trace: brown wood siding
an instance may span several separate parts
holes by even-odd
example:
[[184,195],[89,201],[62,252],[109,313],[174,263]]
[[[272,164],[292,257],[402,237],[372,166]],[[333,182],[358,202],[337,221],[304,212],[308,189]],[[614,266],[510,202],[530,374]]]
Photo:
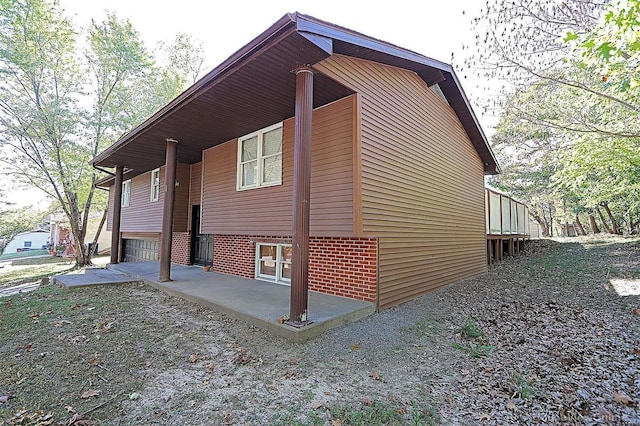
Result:
[[[187,232],[189,229],[189,216],[190,208],[189,204],[190,198],[190,179],[191,171],[190,165],[186,164],[178,164],[176,172],[176,180],[178,183],[178,187],[176,187],[174,206],[173,232]],[[163,202],[164,198],[164,166],[161,170],[161,193],[160,197]]]
[[[281,185],[241,191],[236,191],[237,139],[204,151],[203,163],[202,232],[208,234],[265,235],[292,235],[293,155],[294,119],[289,119],[283,122],[283,168]],[[353,100],[349,97],[317,109],[313,113],[311,197],[310,206],[310,233],[314,236],[354,236],[353,185]]]
[[191,230],[192,224],[192,206],[201,204],[202,182],[202,162],[190,165],[190,173],[189,196],[188,213],[187,211],[188,219],[188,229]]
[[358,92],[361,100],[361,132],[362,206],[363,236],[379,236],[379,305],[381,309],[409,300],[436,288],[486,271],[483,164],[453,110],[433,93],[415,73],[402,69],[338,55],[334,56],[314,66],[317,70]]
[[190,186],[189,205],[201,205],[202,177],[202,162],[200,162],[195,164],[191,165]]
[[160,233],[155,233],[127,232],[123,232],[122,235],[122,239],[131,239],[146,240],[159,241],[160,237]]
[[[131,179],[131,192],[130,203],[128,207],[122,207],[121,216],[121,232],[144,233],[150,233],[161,232],[163,207],[165,189],[164,180],[164,167],[160,167],[160,192],[158,201],[150,202],[151,172],[144,173]],[[178,185],[176,189],[173,232],[184,232],[188,231],[189,211],[190,177],[190,166],[185,164],[178,164],[176,178]],[[113,191],[110,190],[109,199],[109,211],[112,212],[113,200]],[[109,213],[107,230],[112,230],[112,218]]]

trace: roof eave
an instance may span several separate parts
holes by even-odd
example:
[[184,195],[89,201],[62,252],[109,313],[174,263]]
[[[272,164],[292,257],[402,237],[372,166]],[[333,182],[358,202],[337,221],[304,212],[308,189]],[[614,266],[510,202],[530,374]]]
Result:
[[[480,143],[485,145],[490,159],[484,158],[484,172],[487,176],[500,173],[500,168],[486,136],[452,66],[448,64],[381,40],[375,39],[355,31],[332,24],[307,15],[296,13],[292,16],[296,20],[298,30],[355,45],[400,58],[438,70],[446,74],[450,75],[459,93],[481,139]],[[425,81],[429,85],[440,82],[436,79],[432,81]]]
[[473,120],[474,124],[478,130],[491,157],[493,164],[485,164],[485,174],[493,175],[501,173],[500,167],[493,151],[484,132],[474,111],[462,86],[452,67],[450,73],[460,93]]
[[296,23],[294,14],[286,14],[270,27],[247,44],[233,54],[226,60],[203,77],[159,110],[149,118],[122,136],[112,145],[99,154],[90,161],[90,165],[98,165],[113,153],[129,143],[144,131],[169,115],[189,102],[207,89],[210,84],[240,63],[254,52],[264,47],[274,36],[287,32],[294,32]]

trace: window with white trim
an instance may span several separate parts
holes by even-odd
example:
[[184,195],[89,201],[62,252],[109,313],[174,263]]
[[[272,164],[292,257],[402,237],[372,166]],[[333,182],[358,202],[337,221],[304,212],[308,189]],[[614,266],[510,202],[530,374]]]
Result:
[[291,279],[292,246],[289,244],[280,244],[258,243],[256,246],[256,278],[275,282],[290,285]]
[[30,241],[24,241],[24,247],[28,248],[32,247],[32,242]]
[[282,122],[278,124],[268,127],[238,139],[237,184],[237,190],[241,190],[276,185],[282,184]]
[[152,170],[151,175],[150,200],[152,202],[158,201],[159,197],[160,187],[160,169],[159,168]]
[[122,191],[121,206],[124,207],[128,207],[130,203],[131,193],[131,180],[128,180],[123,182],[122,187]]

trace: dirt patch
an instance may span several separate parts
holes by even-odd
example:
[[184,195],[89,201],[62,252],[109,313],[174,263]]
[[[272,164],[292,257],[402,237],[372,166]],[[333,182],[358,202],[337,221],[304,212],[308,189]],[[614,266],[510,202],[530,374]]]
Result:
[[65,259],[52,256],[34,258],[30,257],[14,259],[0,262],[0,289],[4,289],[32,282],[40,282],[41,279],[57,274],[66,272],[72,270],[75,265],[75,260]]
[[[637,373],[640,356],[639,295],[620,296],[610,282],[613,278],[640,279],[639,239],[594,238],[533,242],[521,256],[491,268],[487,275],[464,281],[346,327],[333,330],[306,344],[294,344],[244,323],[166,295],[144,285],[68,290],[47,286],[35,292],[0,300],[0,393],[0,419],[7,421],[19,411],[51,413],[54,422],[65,422],[75,413],[84,413],[96,424],[440,424],[553,424],[639,424],[640,380]],[[81,398],[88,390],[99,391],[97,395]]]

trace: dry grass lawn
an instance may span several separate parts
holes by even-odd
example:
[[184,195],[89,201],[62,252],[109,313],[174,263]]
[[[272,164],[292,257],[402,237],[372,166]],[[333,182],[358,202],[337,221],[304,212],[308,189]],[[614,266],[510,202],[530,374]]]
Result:
[[305,344],[294,344],[226,316],[169,296],[145,285],[87,288],[72,291],[52,286],[0,300],[0,424],[132,425],[169,424],[341,425],[520,424],[640,424],[640,315],[640,296],[633,285],[640,279],[639,238],[600,237],[532,243],[523,255],[490,268],[488,274],[466,280],[348,326],[333,330]]

